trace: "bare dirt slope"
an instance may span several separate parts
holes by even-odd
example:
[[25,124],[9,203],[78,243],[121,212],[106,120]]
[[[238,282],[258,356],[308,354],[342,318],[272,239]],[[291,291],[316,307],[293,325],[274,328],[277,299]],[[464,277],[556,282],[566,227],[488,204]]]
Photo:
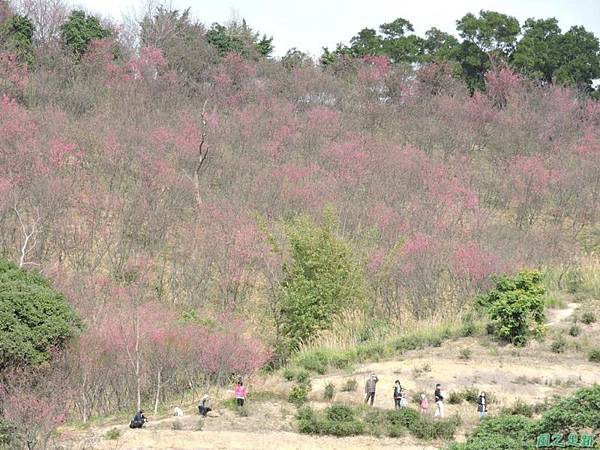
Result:
[[[311,378],[313,389],[310,395],[312,406],[319,408],[327,406],[323,399],[324,386],[331,381],[337,388],[335,400],[350,403],[359,403],[363,401],[362,385],[372,371],[379,377],[375,407],[389,409],[393,407],[392,395],[394,380],[399,379],[409,391],[409,398],[415,393],[425,392],[431,399],[435,383],[441,383],[446,393],[474,386],[489,393],[492,400],[489,411],[493,414],[520,399],[530,404],[539,403],[554,396],[563,396],[578,388],[600,382],[598,366],[587,361],[584,353],[576,351],[576,338],[570,338],[568,351],[560,354],[552,353],[549,348],[550,337],[543,343],[534,342],[524,349],[516,349],[510,346],[501,347],[485,338],[464,338],[446,342],[441,347],[409,352],[399,359],[365,364],[348,373],[341,371]],[[193,405],[187,405],[185,417],[176,419],[172,417],[154,418],[144,430],[131,430],[122,424],[115,426],[121,432],[118,439],[107,439],[107,432],[115,427],[113,423],[86,430],[65,429],[62,436],[65,446],[74,449],[274,449],[377,449],[430,450],[446,447],[443,442],[421,443],[410,437],[395,439],[365,436],[348,438],[306,436],[295,432],[294,418],[295,408],[285,400],[290,385],[277,376],[255,381],[253,388],[255,392],[269,393],[261,400],[249,401],[249,417],[243,417],[224,407],[216,406],[221,415],[200,421]],[[461,440],[466,432],[476,426],[478,419],[474,405],[464,402],[458,405],[446,404],[447,415],[459,414],[464,422],[457,437]],[[569,304],[565,310],[548,312],[549,325],[553,334],[567,329],[570,324],[569,319],[577,305]],[[598,326],[588,325],[578,339],[584,339],[588,342],[598,340]],[[341,387],[348,379],[356,379],[359,386],[357,392],[341,392]]]

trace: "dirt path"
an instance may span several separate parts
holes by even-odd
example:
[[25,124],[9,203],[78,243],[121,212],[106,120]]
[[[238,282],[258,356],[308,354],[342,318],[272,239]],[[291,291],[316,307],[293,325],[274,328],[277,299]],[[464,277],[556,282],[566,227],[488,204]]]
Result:
[[93,448],[101,450],[168,449],[178,450],[231,449],[293,450],[309,450],[320,449],[343,450],[376,449],[423,450],[437,450],[439,447],[405,444],[396,439],[381,439],[363,436],[348,438],[322,437],[305,436],[290,432],[253,432],[219,431],[157,430],[127,430],[117,441],[105,440],[95,442]]

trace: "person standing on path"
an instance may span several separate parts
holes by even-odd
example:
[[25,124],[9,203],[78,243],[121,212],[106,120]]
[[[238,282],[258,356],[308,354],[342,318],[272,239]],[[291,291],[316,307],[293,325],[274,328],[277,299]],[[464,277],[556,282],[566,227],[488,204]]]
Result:
[[441,384],[436,384],[436,388],[434,392],[434,397],[436,405],[436,410],[434,416],[435,417],[443,418],[444,416],[444,394],[441,389]]
[[478,401],[478,406],[477,410],[479,414],[480,419],[484,418],[487,414],[487,402],[486,393],[482,391],[479,396]]
[[399,380],[396,380],[395,382],[393,395],[394,397],[394,405],[395,409],[400,409],[402,405],[401,406],[402,394],[402,388],[401,384]]
[[377,376],[373,373],[369,376],[371,377],[366,381],[365,386],[365,395],[366,393],[365,403],[369,403],[370,401],[370,405],[373,406],[375,395],[376,389],[376,385],[378,381],[378,380]]
[[235,389],[235,393],[236,401],[238,407],[243,407],[247,396],[247,388],[244,386],[242,381],[240,380],[237,384]]
[[424,415],[426,414],[429,406],[429,402],[425,393],[421,393],[420,396],[420,412]]

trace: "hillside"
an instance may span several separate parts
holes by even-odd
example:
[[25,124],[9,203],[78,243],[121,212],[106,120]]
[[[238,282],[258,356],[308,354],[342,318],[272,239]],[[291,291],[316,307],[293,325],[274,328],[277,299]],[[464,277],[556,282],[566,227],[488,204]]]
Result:
[[[153,3],[126,23],[115,23],[58,1],[0,1],[0,448],[52,449],[63,439],[76,446],[134,446],[137,435],[156,440],[157,448],[180,438],[182,447],[209,434],[218,448],[237,438],[239,445],[337,446],[425,445],[467,436],[477,423],[472,404],[460,406],[464,422],[359,408],[360,395],[340,392],[345,379],[356,377],[360,388],[368,371],[381,372],[377,407],[388,408],[392,380],[399,375],[412,395],[439,380],[453,390],[461,386],[488,389],[505,406],[519,398],[541,415],[542,400],[594,384],[594,362],[600,359],[594,307],[600,296],[600,106],[593,80],[600,75],[600,42],[582,26],[561,30],[556,19],[519,21],[512,16],[487,10],[457,18],[457,38],[433,28],[421,38],[402,17],[362,32],[316,61],[296,49],[281,58],[273,57],[273,40],[238,18],[224,24],[204,24],[187,11]],[[222,416],[199,430],[190,416],[174,431],[167,413],[178,402],[191,411],[203,392],[213,392]],[[141,408],[158,419],[139,435],[127,430],[115,443],[103,436]],[[260,394],[241,418],[225,400],[235,381],[245,381]],[[524,447],[540,421],[516,417]],[[328,405],[321,397],[331,380],[343,405]],[[553,423],[560,430],[596,431],[587,423]],[[301,405],[308,394],[315,409],[292,407],[288,396]],[[341,442],[330,435],[352,435]]]

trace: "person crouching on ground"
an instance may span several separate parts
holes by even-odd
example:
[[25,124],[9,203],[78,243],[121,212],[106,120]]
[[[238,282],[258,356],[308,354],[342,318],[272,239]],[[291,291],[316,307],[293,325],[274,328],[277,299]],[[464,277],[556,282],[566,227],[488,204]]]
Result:
[[369,403],[370,401],[370,405],[373,406],[375,395],[376,389],[376,385],[378,381],[378,380],[377,376],[373,373],[372,373],[369,379],[366,381],[365,386],[365,395],[366,393],[365,403]]
[[144,424],[148,421],[144,414],[142,410],[141,410],[136,413],[134,417],[130,423],[129,427],[133,429],[136,428],[142,428]]
[[206,395],[204,395],[198,407],[199,413],[202,416],[206,417],[208,413],[212,410],[209,406],[209,397],[206,393]]

